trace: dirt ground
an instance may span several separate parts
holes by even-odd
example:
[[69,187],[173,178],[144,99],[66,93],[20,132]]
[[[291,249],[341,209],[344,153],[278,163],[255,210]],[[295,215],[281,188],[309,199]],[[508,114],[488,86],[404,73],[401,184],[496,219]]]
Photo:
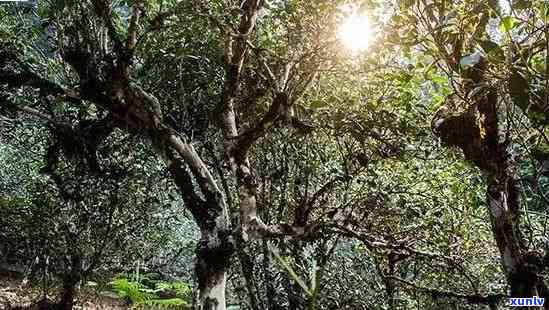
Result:
[[[0,275],[0,310],[9,310],[16,307],[28,307],[41,298],[41,294],[39,288],[33,288],[24,280],[11,277],[4,275]],[[105,310],[109,309],[118,310],[122,310],[131,309],[132,307],[126,304],[123,300],[115,298],[114,294],[107,292],[98,292],[92,289],[81,290],[74,308],[76,310]]]

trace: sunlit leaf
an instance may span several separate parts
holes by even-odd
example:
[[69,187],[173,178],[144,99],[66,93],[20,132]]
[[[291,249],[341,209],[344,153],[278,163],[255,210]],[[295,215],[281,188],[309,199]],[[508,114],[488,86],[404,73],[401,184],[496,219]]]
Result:
[[511,16],[507,16],[503,18],[502,18],[500,22],[500,27],[502,31],[507,32],[511,30],[515,25],[515,18]]

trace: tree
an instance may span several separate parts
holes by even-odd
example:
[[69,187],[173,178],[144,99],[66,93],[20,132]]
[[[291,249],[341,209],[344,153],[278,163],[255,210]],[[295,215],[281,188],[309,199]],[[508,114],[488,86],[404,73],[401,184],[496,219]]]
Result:
[[[497,246],[512,296],[543,295],[545,266],[542,241],[546,223],[523,216],[520,209],[539,212],[544,200],[543,171],[545,157],[544,100],[543,35],[542,3],[516,4],[509,13],[496,2],[468,1],[453,2],[397,1],[392,4],[361,0],[355,6],[343,1],[206,1],[194,4],[170,1],[125,1],[95,0],[87,2],[51,1],[22,9],[14,5],[0,8],[8,21],[0,24],[0,78],[3,121],[39,119],[57,136],[48,153],[47,167],[54,167],[55,158],[85,166],[90,177],[117,183],[114,175],[125,157],[113,146],[126,143],[141,148],[138,154],[153,153],[167,171],[161,175],[157,162],[135,178],[147,180],[152,170],[178,189],[178,200],[190,212],[200,232],[195,265],[198,309],[226,309],[226,291],[253,309],[272,308],[359,307],[400,308],[413,301],[434,308],[447,306],[457,301],[496,307],[506,296],[499,267],[493,266],[492,257]],[[338,26],[347,15],[368,11],[380,31],[367,53],[347,53],[338,41]],[[342,293],[363,280],[363,272],[342,277],[351,259],[361,263],[374,275],[367,277],[371,293]],[[438,147],[432,131],[447,145],[459,147],[471,166],[464,165],[452,151]],[[127,191],[122,195],[126,201],[143,196]],[[490,219],[493,241],[487,237],[486,217]],[[524,239],[526,230],[532,230],[531,245]],[[77,168],[65,175],[69,181],[76,175]],[[522,188],[532,190],[521,202]],[[33,135],[45,147],[46,137]],[[471,246],[472,241],[484,244],[482,249]],[[157,195],[160,206],[169,198]],[[503,30],[490,30],[495,21]],[[504,40],[492,39],[505,33]],[[46,169],[53,177],[56,169]]]
[[[135,254],[146,249],[161,261],[167,246],[176,244],[166,242],[167,237],[162,237],[165,245],[147,249],[143,241],[155,242],[153,234],[173,234],[174,225],[182,225],[179,221],[175,223],[162,223],[172,217],[171,204],[161,204],[158,196],[145,195],[145,188],[159,192],[159,188],[167,185],[158,181],[159,175],[149,175],[145,179],[137,178],[135,166],[146,165],[147,157],[125,157],[125,162],[109,162],[110,166],[104,168],[102,174],[96,174],[97,159],[86,163],[89,157],[72,151],[77,143],[75,137],[84,138],[74,133],[73,128],[57,121],[49,124],[49,135],[38,127],[31,125],[23,125],[15,131],[17,140],[4,144],[12,148],[32,149],[32,139],[26,138],[46,136],[42,141],[47,145],[35,145],[39,152],[28,154],[27,175],[19,176],[13,173],[14,169],[6,169],[1,184],[18,179],[20,192],[2,196],[2,227],[0,231],[2,237],[2,256],[24,266],[30,266],[30,273],[37,273],[42,282],[44,293],[44,302],[49,303],[46,296],[54,275],[61,279],[62,289],[54,307],[61,309],[72,309],[77,285],[90,277],[103,265],[108,263],[110,269],[123,268],[133,259],[148,262],[149,258]],[[123,145],[109,145],[125,152]],[[143,238],[141,245],[135,234]],[[101,164],[107,164],[108,160],[101,160]],[[22,165],[12,161],[9,165]],[[38,157],[40,151],[44,158]],[[133,152],[139,149],[135,145]]]
[[[417,21],[410,29],[415,34],[426,33],[425,39],[412,43],[421,46],[433,56],[433,60],[448,76],[454,91],[435,115],[432,126],[444,143],[461,148],[466,159],[482,170],[487,182],[486,199],[492,225],[493,234],[498,246],[512,296],[520,297],[531,296],[547,296],[547,287],[541,275],[543,271],[543,249],[528,247],[521,224],[521,185],[517,171],[520,155],[512,151],[514,135],[511,131],[514,126],[513,119],[522,118],[510,105],[518,105],[532,117],[538,103],[532,102],[530,107],[525,109],[524,100],[528,95],[525,90],[528,86],[521,79],[517,80],[517,70],[507,71],[512,64],[505,61],[505,52],[511,59],[520,57],[521,51],[515,52],[517,37],[510,32],[515,18],[506,14],[497,2],[458,2],[452,5],[427,5],[419,1],[407,6],[406,22]],[[511,15],[520,16],[527,13],[539,14],[537,2],[532,4],[511,6]],[[491,18],[498,18],[505,40],[498,44],[491,39],[500,31],[489,28]],[[507,87],[498,87],[498,81],[510,82]],[[459,8],[465,8],[461,14],[450,14]],[[472,23],[462,23],[466,19],[470,19]],[[536,17],[531,22],[537,24]],[[513,100],[509,103],[509,95]],[[516,92],[521,92],[520,98]]]

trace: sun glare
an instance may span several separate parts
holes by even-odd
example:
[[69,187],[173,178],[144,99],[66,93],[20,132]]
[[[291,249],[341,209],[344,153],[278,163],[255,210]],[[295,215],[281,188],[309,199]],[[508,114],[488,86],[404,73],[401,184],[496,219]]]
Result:
[[340,27],[339,31],[339,35],[340,39],[344,46],[354,52],[359,52],[363,51],[368,48],[371,42],[372,38],[372,27],[367,17],[359,15],[353,15],[346,18]]

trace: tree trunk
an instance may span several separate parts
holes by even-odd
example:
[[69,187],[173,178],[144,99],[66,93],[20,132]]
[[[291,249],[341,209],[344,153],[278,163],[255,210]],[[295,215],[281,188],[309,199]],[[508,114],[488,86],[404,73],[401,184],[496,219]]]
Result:
[[[528,249],[520,230],[520,187],[516,175],[516,166],[508,149],[510,141],[508,133],[502,132],[499,116],[501,107],[498,103],[497,88],[483,86],[489,83],[485,74],[487,63],[483,58],[473,67],[463,73],[466,83],[462,90],[469,102],[464,102],[456,96],[450,96],[445,104],[437,113],[433,121],[434,132],[447,144],[460,147],[464,151],[465,158],[481,169],[487,180],[487,202],[493,234],[501,256],[501,262],[509,284],[511,297],[531,297],[546,294],[545,285],[540,274],[543,268],[542,252]],[[475,87],[482,87],[485,92],[479,95],[473,95]],[[463,106],[468,107],[464,112]]]
[[546,300],[544,307],[522,307],[516,309],[549,309],[549,305],[547,301],[549,297],[549,293],[545,284],[543,278],[540,274],[544,268],[543,259],[540,252],[536,251],[529,251],[520,234],[519,227],[519,220],[518,216],[519,212],[518,196],[520,193],[516,180],[511,180],[504,186],[495,182],[488,185],[488,193],[487,197],[492,225],[492,229],[502,258],[502,262],[507,278],[509,284],[511,297],[529,297],[538,296]]
[[81,281],[82,277],[82,262],[81,257],[77,254],[73,254],[71,260],[70,271],[64,275],[63,280],[63,289],[60,295],[59,301],[57,302],[56,307],[59,310],[72,310],[74,305],[74,300],[76,293],[76,285]]
[[[225,295],[227,274],[234,249],[234,242],[229,229],[229,224],[227,214],[222,210],[216,217],[210,220],[199,222],[202,235],[196,250],[196,263],[195,270],[198,282],[198,310],[226,310],[226,302]],[[209,210],[216,210],[216,208],[212,208]]]
[[199,244],[197,251],[196,274],[198,278],[198,288],[199,292],[197,309],[202,310],[226,310],[226,304],[225,293],[226,287],[226,275],[229,262],[229,257],[223,256],[216,257],[212,250],[206,247],[201,248]]
[[74,305],[74,299],[76,292],[76,286],[79,281],[79,279],[75,279],[69,278],[71,279],[65,279],[63,282],[63,290],[61,294],[61,296],[57,305],[58,310],[72,310]]
[[[174,181],[179,189],[186,206],[191,212],[201,232],[201,238],[196,249],[196,261],[195,272],[198,283],[198,298],[196,308],[200,310],[222,310],[226,309],[225,291],[226,287],[226,275],[235,247],[229,220],[227,207],[224,198],[201,160],[190,146],[180,145],[174,145],[174,149],[183,148],[179,151],[181,155],[189,150],[188,159],[184,162],[181,158],[168,152],[164,154],[164,158]],[[195,191],[195,186],[189,173],[185,168],[186,162],[195,163],[196,167],[191,169],[196,169],[194,175],[205,198],[200,197]],[[162,145],[161,149],[166,147]]]
[[202,310],[226,310],[226,300],[225,296],[227,273],[234,248],[229,230],[218,230],[215,226],[213,230],[207,231],[202,230],[202,237],[196,249],[196,262],[195,271],[198,283],[198,302],[197,309]]
[[[547,301],[548,296],[546,287],[541,276],[539,275],[543,268],[542,258],[537,251],[529,251],[521,235],[519,228],[519,202],[518,195],[520,195],[519,188],[516,180],[511,179],[506,184],[502,184],[492,181],[488,186],[487,200],[493,233],[502,259],[502,264],[504,268],[509,285],[511,297],[522,297],[526,298],[536,296],[542,297]],[[544,307],[520,307],[516,309],[549,309],[547,302]]]
[[520,254],[524,246],[518,229],[518,224],[512,212],[516,207],[512,200],[512,196],[517,194],[515,188],[509,184],[499,184],[495,179],[488,186],[487,199],[492,227],[492,230],[502,258],[502,263],[507,274],[508,280],[511,287],[511,296],[518,297],[529,297],[537,295],[535,275],[531,275],[521,268],[521,259]]

